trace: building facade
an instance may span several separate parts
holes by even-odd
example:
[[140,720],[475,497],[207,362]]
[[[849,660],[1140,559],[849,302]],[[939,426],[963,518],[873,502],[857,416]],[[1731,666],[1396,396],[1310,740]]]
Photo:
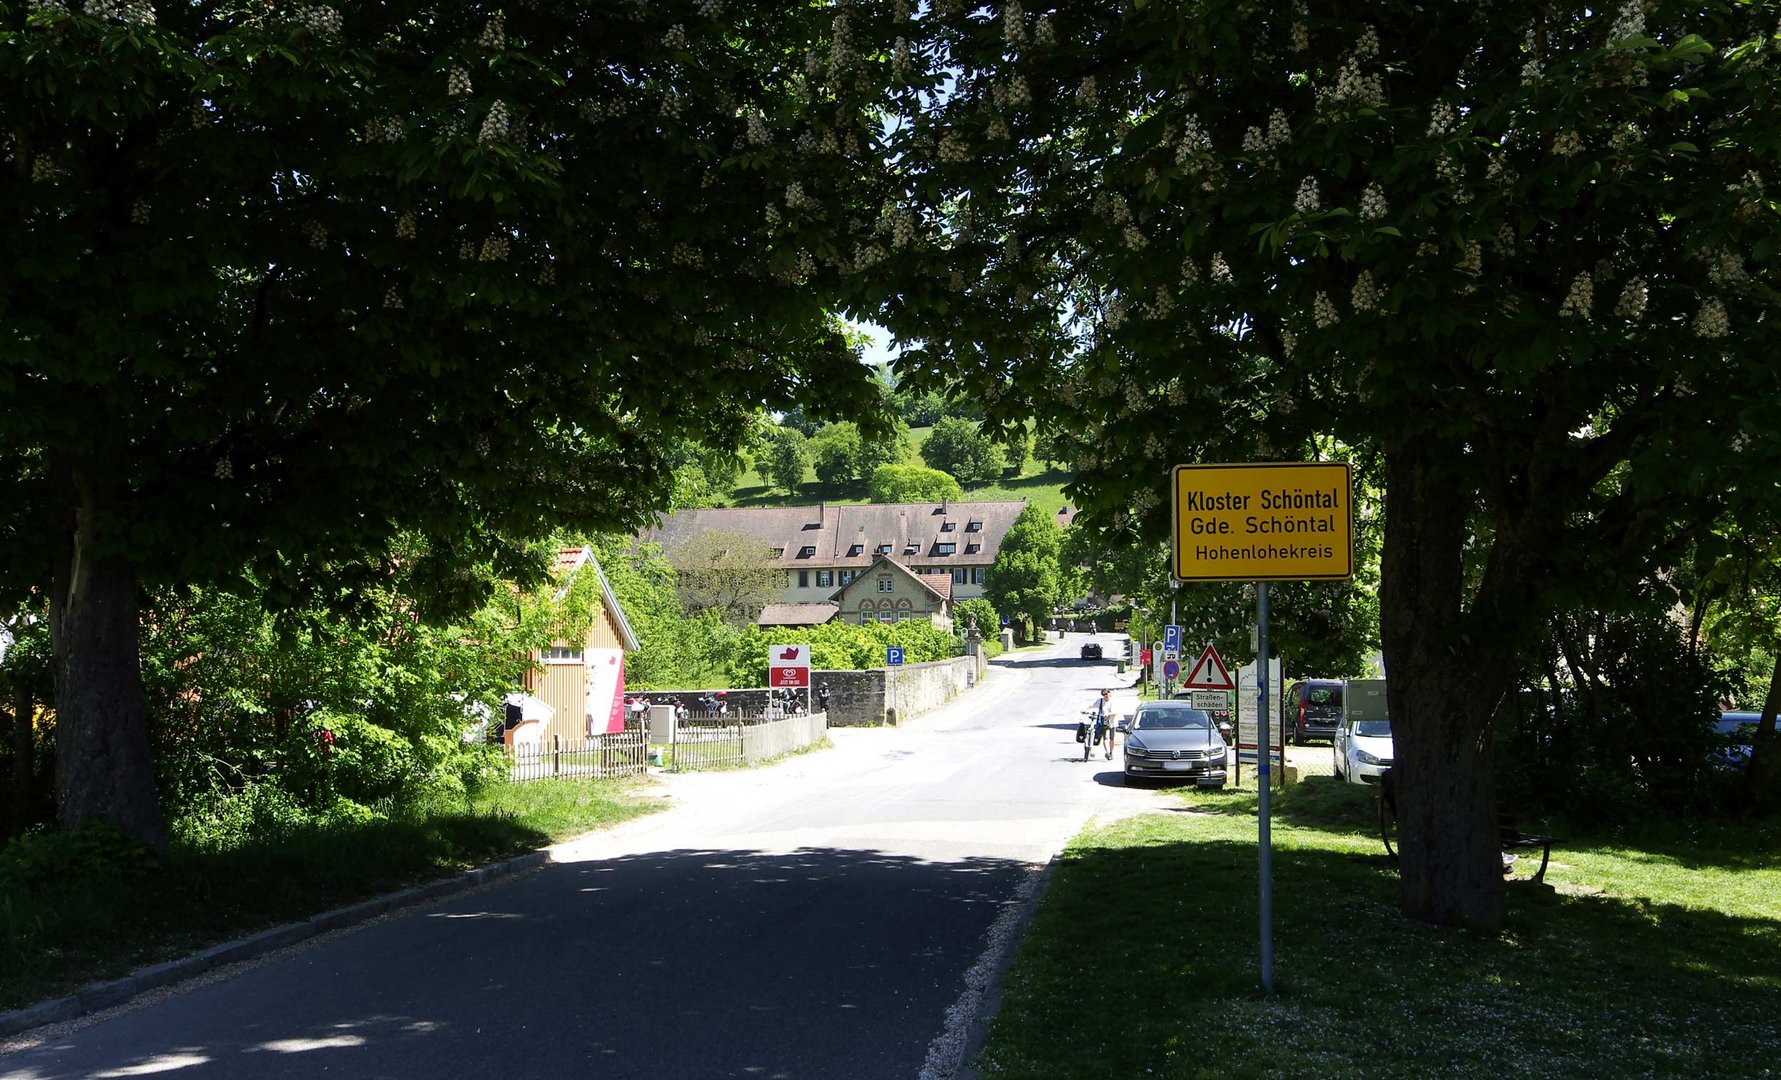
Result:
[[[660,545],[671,564],[677,547],[703,532],[720,530],[750,537],[770,551],[775,567],[784,574],[782,604],[819,604],[832,602],[837,590],[851,584],[880,558],[890,560],[918,575],[945,575],[950,583],[950,600],[981,598],[986,574],[999,553],[1001,542],[1026,504],[1024,500],[882,504],[826,504],[798,507],[727,508],[683,510],[663,517],[655,527],[643,531],[640,538]],[[1059,525],[1067,525],[1073,515],[1067,507],[1057,515]]]

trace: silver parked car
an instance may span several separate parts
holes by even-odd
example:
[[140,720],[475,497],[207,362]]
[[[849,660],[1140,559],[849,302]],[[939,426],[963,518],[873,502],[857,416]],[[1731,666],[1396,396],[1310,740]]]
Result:
[[1119,725],[1119,730],[1128,734],[1124,746],[1124,774],[1128,782],[1149,778],[1189,780],[1202,787],[1223,788],[1227,774],[1227,745],[1208,714],[1181,701],[1168,700],[1141,702],[1128,722]]

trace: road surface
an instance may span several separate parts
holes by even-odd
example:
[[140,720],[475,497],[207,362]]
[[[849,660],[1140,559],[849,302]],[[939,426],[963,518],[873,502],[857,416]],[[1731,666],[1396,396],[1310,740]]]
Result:
[[997,919],[1016,905],[1037,871],[1089,820],[1155,805],[1158,793],[1123,788],[1116,760],[1083,762],[1073,728],[1101,685],[1129,686],[1113,665],[1124,638],[1100,634],[1110,659],[1097,664],[1076,659],[1085,635],[1073,634],[1047,651],[1010,654],[975,691],[898,729],[835,729],[833,747],[763,769],[664,777],[672,810],[561,846],[552,865],[521,878],[329,936],[233,975],[115,1013],[0,1057],[0,1078],[117,1077],[575,1077],[906,1078],[944,1074],[947,1021]]

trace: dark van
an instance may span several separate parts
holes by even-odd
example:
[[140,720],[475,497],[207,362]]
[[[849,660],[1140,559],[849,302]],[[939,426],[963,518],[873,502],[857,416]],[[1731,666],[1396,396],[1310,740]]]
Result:
[[1302,680],[1291,685],[1286,694],[1284,720],[1287,736],[1294,745],[1302,745],[1309,739],[1333,739],[1343,715],[1344,684],[1341,680]]

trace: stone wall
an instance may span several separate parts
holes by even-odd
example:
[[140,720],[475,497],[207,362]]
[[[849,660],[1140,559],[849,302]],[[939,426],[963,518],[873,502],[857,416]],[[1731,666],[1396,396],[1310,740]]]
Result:
[[[972,686],[983,676],[981,657],[957,657],[951,659],[899,666],[893,675],[887,668],[847,671],[813,671],[812,697],[819,701],[823,691],[828,691],[828,725],[834,727],[875,725],[914,717],[940,706]],[[766,706],[766,689],[728,689],[726,696],[729,710],[757,714]],[[696,713],[705,690],[641,692],[654,704],[667,704],[676,698]],[[627,692],[627,697],[638,696],[637,692]]]

